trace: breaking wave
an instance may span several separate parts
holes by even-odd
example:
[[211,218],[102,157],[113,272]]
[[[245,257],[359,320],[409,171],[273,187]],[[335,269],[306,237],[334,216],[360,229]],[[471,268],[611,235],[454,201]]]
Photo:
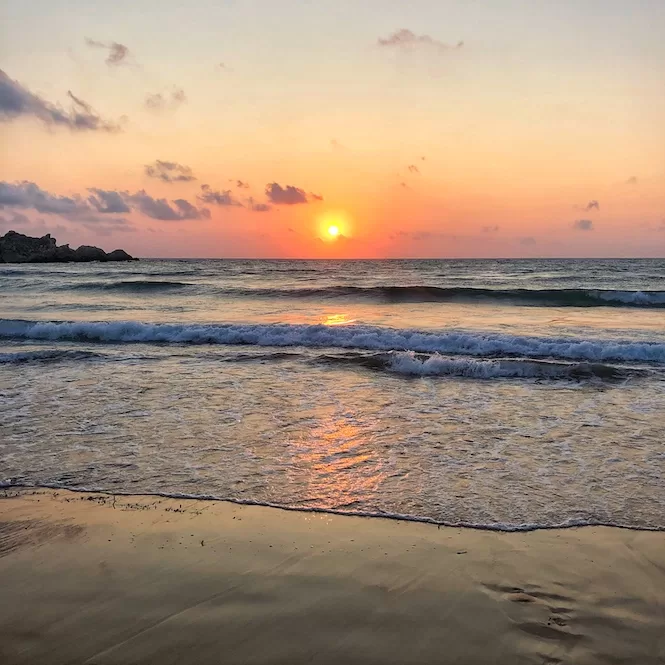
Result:
[[138,343],[232,345],[356,349],[372,351],[411,351],[416,353],[458,355],[492,358],[510,357],[558,359],[593,362],[611,361],[665,363],[665,343],[612,340],[538,337],[488,333],[484,334],[464,331],[436,332],[355,325],[344,326],[270,324],[155,324],[139,322],[42,322],[19,320],[0,320],[0,338],[10,339],[61,340],[107,343]]
[[617,381],[633,376],[643,375],[645,371],[634,368],[629,369],[600,363],[566,363],[516,359],[502,359],[480,360],[465,358],[450,358],[436,354],[429,355],[410,352],[393,352],[395,353],[367,355],[355,354],[333,356],[329,355],[314,359],[316,363],[324,362],[330,364],[353,365],[409,376],[447,376],[478,379],[515,378],[550,380],[568,380],[579,381],[596,379],[606,381]]

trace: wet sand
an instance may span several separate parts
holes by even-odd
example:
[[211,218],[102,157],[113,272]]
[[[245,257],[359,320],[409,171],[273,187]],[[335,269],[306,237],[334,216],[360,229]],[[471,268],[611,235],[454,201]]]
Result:
[[406,664],[412,663],[665,664],[665,534],[596,527],[508,534],[377,519],[293,512],[230,503],[11,489],[0,495],[0,662],[6,665],[22,663],[157,664],[257,663]]

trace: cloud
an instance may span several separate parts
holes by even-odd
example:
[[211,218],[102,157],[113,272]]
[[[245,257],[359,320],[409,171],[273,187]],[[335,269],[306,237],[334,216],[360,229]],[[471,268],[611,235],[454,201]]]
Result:
[[576,230],[585,231],[589,231],[594,230],[593,221],[588,219],[581,219],[574,221],[573,226]]
[[[45,191],[33,182],[24,181],[15,183],[0,182],[0,207],[32,209],[40,213],[56,215],[102,233],[108,229],[109,233],[115,230],[121,231],[134,230],[128,219],[107,217],[105,213],[116,213],[129,212],[130,208],[124,202],[117,192],[91,188],[92,195],[86,199],[79,196],[60,196]],[[24,215],[15,213],[11,221],[15,224],[29,223]]]
[[120,193],[112,190],[104,190],[96,188],[90,188],[87,190],[93,193],[88,197],[88,201],[99,213],[126,213],[130,212],[130,208],[124,200]]
[[464,46],[464,42],[460,41],[454,46],[445,43],[435,39],[428,35],[417,35],[410,30],[403,28],[395,32],[388,37],[378,39],[378,45],[382,47],[407,48],[419,46],[432,47],[439,51],[458,50]]
[[77,196],[76,197],[58,196],[41,189],[36,183],[27,181],[12,183],[1,181],[0,186],[0,208],[7,207],[30,208],[42,213],[58,214],[64,216],[77,216],[81,214],[92,212],[86,201]]
[[178,199],[173,201],[174,207],[170,205],[165,198],[156,199],[147,194],[144,189],[132,194],[124,193],[125,200],[146,216],[163,221],[178,221],[194,219],[208,218],[210,214],[209,210],[205,208],[197,208],[184,199]]
[[401,182],[400,185],[403,188],[408,189],[412,189],[409,186],[406,182]]
[[119,131],[120,127],[116,124],[104,120],[94,111],[90,105],[74,95],[70,90],[67,94],[72,101],[72,106],[68,111],[41,98],[33,93],[16,81],[11,79],[4,71],[0,69],[0,121],[6,122],[25,116],[33,116],[49,126],[62,126],[74,131],[99,131],[112,132]]
[[625,182],[626,185],[637,185],[638,183],[639,182],[637,177],[635,176],[630,176]]
[[115,42],[100,42],[86,37],[85,42],[90,48],[100,48],[108,50],[108,54],[105,61],[108,66],[116,66],[126,64],[130,53],[128,47],[122,44]]
[[272,206],[266,203],[256,202],[254,198],[250,196],[246,201],[247,207],[250,211],[257,212],[267,212],[272,210]]
[[519,238],[519,242],[521,245],[528,246],[532,246],[536,244],[538,244],[537,243],[536,239],[532,236],[525,236],[527,237],[523,237]]
[[266,185],[265,193],[270,202],[277,204],[291,205],[308,203],[309,201],[305,191],[294,186],[288,185],[282,187],[277,182]]
[[231,190],[227,190],[221,191],[212,189],[209,185],[203,184],[201,187],[202,193],[196,197],[202,202],[222,206],[241,206],[242,204],[235,200],[232,195]]
[[582,206],[575,206],[576,209],[581,211],[588,212],[595,210],[600,211],[600,203],[596,200],[591,200],[586,205]]
[[483,233],[495,233],[499,231],[501,226],[497,225],[486,225],[488,226],[483,226],[481,230],[482,230]]
[[179,182],[188,182],[196,180],[190,167],[173,162],[157,160],[152,164],[145,166],[145,174],[150,177],[158,179],[168,183]]
[[30,219],[25,215],[21,213],[14,211],[10,211],[8,216],[0,215],[0,226],[9,229],[16,227],[22,227],[20,226],[30,225]]
[[264,203],[252,203],[250,209],[255,212],[267,212],[271,210],[273,208],[269,205]]
[[183,89],[179,88],[175,88],[168,93],[160,93],[148,94],[145,100],[145,106],[150,110],[159,112],[169,109],[174,110],[187,101],[186,95]]
[[315,193],[311,193],[310,191],[310,195],[313,200],[318,201],[323,201],[324,199],[325,198],[321,195]]
[[412,164],[407,167],[409,172],[416,174],[420,174],[420,170],[416,165]]
[[239,188],[247,189],[251,186],[248,183],[238,179],[237,181],[236,179],[236,187]]
[[199,208],[184,199],[175,199],[170,203],[165,199],[155,199],[142,190],[132,194],[126,191],[105,190],[98,188],[88,188],[90,195],[86,198],[77,195],[69,197],[56,195],[43,190],[35,183],[25,181],[13,183],[0,182],[0,208],[18,208],[33,209],[40,213],[57,215],[95,230],[122,231],[135,230],[130,221],[121,217],[109,217],[110,214],[128,213],[133,209],[151,218],[166,221],[176,221],[207,218],[211,215],[207,208]]
[[81,221],[83,225],[86,229],[94,232],[99,235],[107,236],[111,235],[115,232],[135,232],[136,228],[126,218],[119,218],[97,217],[93,216]]

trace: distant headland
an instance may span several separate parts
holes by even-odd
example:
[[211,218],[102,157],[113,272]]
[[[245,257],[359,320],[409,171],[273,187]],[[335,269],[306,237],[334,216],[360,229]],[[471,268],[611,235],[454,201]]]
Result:
[[58,246],[55,239],[49,234],[39,238],[29,236],[10,230],[4,236],[0,237],[0,263],[45,263],[107,261],[128,261],[137,260],[122,249],[117,249],[108,253],[98,247],[83,245],[75,249],[70,248],[68,244]]

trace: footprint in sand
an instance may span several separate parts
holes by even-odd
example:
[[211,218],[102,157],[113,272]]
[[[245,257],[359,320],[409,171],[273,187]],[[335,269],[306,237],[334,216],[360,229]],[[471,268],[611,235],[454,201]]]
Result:
[[573,599],[567,596],[542,590],[538,587],[523,587],[489,584],[483,584],[484,588],[493,596],[514,603],[529,605],[547,610],[547,618],[541,621],[535,620],[530,616],[528,620],[516,621],[515,626],[523,632],[547,640],[555,640],[563,642],[576,642],[585,636],[571,631],[568,627],[573,611],[568,605],[572,603]]

